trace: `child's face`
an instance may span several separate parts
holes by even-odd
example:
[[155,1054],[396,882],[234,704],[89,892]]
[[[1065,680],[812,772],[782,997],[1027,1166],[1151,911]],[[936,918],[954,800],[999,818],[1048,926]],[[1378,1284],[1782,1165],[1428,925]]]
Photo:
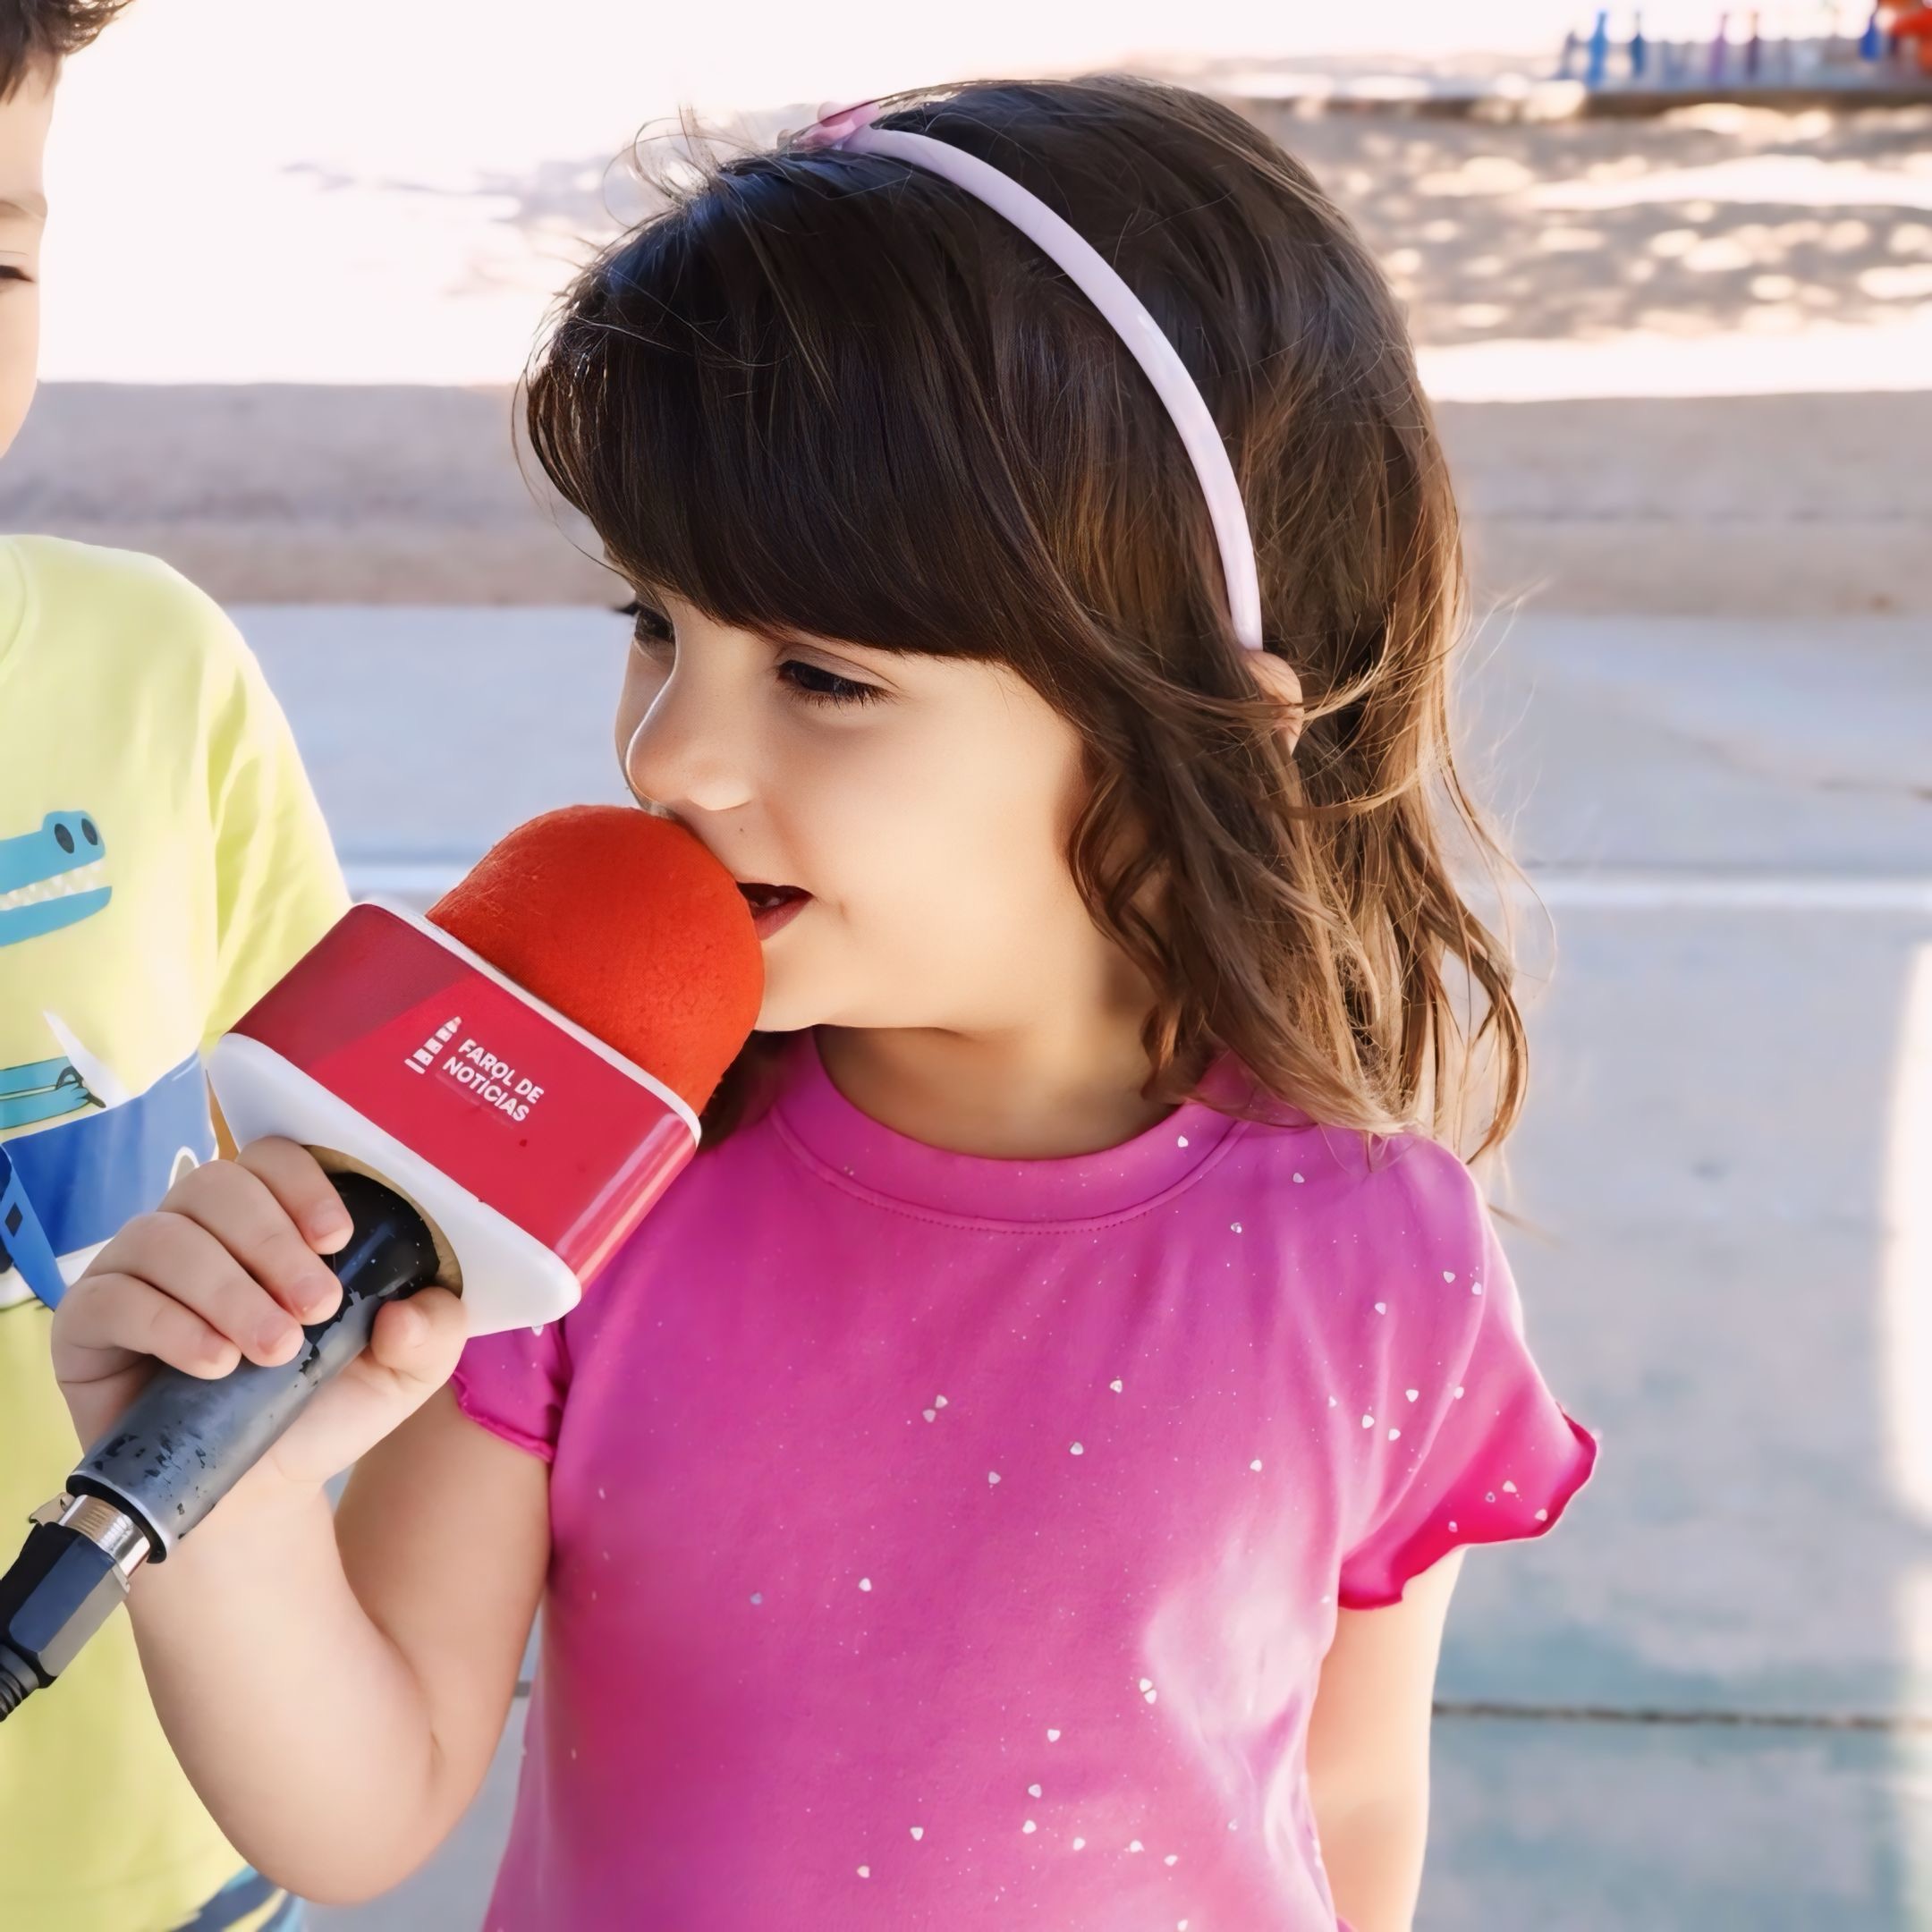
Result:
[[786,644],[710,622],[682,600],[646,592],[617,719],[617,744],[631,787],[684,822],[741,881],[801,892],[759,916],[767,977],[759,1029],[782,1032],[812,1025],[945,1030],[979,1035],[1077,1021],[1098,1008],[1133,1004],[1133,975],[1087,913],[1066,865],[1067,843],[1085,795],[1079,734],[1008,667],[816,641]]
[[46,212],[43,159],[53,104],[55,75],[52,70],[36,66],[25,74],[12,97],[0,105],[0,453],[10,445],[26,415],[36,383],[39,326],[39,257]]

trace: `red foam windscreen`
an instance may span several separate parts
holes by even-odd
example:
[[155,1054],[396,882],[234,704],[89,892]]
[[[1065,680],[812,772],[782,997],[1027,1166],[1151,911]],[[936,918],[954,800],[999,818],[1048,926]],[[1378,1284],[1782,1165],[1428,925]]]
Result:
[[428,913],[428,918],[514,982],[702,1109],[752,1029],[762,995],[763,957],[749,907],[730,875],[695,836],[676,823],[623,806],[571,806],[544,814],[506,834]]

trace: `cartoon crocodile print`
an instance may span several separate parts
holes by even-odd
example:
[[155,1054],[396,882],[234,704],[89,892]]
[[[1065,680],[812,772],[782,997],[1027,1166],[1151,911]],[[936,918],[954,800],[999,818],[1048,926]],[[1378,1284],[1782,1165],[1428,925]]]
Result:
[[83,811],[48,812],[38,831],[0,840],[0,948],[79,922],[102,909],[110,900],[112,888],[103,883],[106,844],[93,819]]

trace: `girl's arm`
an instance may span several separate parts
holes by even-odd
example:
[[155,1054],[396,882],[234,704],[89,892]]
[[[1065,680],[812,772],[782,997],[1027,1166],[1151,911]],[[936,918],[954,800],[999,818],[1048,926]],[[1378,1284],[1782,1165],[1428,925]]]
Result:
[[547,1472],[545,1463],[470,1422],[445,1388],[359,1462],[334,1522],[323,1491],[225,1523],[220,1508],[163,1564],[137,1577],[129,1605],[148,1689],[173,1749],[224,1835],[253,1866],[290,1890],[322,1903],[359,1903],[400,1883],[434,1852],[478,1791],[503,1728],[548,1559]]
[[1335,1634],[1323,1665],[1308,1741],[1309,1778],[1323,1860],[1337,1911],[1357,1932],[1410,1932],[1419,1886],[1428,1828],[1430,1720],[1436,1673],[1445,1618],[1462,1557],[1459,1548],[1409,1581],[1400,1603],[1373,1609],[1338,1612]]
[[[461,1350],[464,1326],[455,1297],[435,1288],[379,1311],[368,1352],[317,1394],[284,1436],[165,1561],[138,1572],[128,1603],[151,1695],[174,1747],[209,1809],[243,1855],[290,1890],[330,1902],[365,1899],[404,1877],[438,1843],[480,1783],[501,1727],[547,1561],[547,1479],[544,1464],[464,1419],[443,1388]],[[287,1142],[266,1141],[184,1176],[157,1210],[117,1234],[64,1298],[53,1323],[54,1365],[82,1443],[95,1441],[143,1385],[157,1357],[203,1377],[225,1374],[241,1358],[286,1362],[302,1342],[297,1321],[320,1319],[339,1298],[339,1285],[317,1257],[347,1234],[345,1211],[313,1157]],[[330,1515],[324,1483],[361,1459],[338,1520]]]

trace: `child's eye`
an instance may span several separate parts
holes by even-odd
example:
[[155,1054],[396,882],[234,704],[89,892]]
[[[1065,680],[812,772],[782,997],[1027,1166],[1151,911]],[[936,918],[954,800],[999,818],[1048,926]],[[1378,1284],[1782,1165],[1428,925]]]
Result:
[[668,619],[660,612],[637,599],[621,607],[620,614],[633,619],[633,640],[640,647],[650,650],[674,642],[674,633]]
[[877,701],[885,695],[879,688],[834,674],[823,667],[802,660],[786,659],[779,667],[779,674],[808,702],[829,705],[852,705]]

